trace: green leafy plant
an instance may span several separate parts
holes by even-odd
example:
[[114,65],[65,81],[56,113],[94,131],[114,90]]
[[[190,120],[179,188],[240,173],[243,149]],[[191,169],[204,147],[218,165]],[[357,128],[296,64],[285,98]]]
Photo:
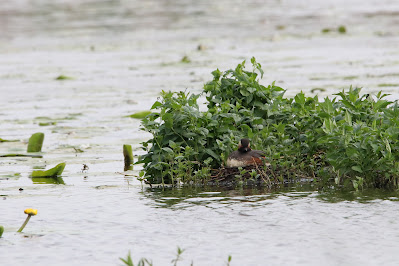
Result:
[[[271,185],[270,175],[275,181],[296,180],[306,177],[322,183],[333,181],[337,184],[351,186],[356,189],[369,186],[375,187],[398,186],[399,168],[399,108],[398,103],[385,100],[386,94],[368,95],[360,95],[361,88],[351,88],[347,91],[338,92],[331,100],[328,96],[319,102],[318,96],[307,97],[301,92],[291,98],[285,98],[283,89],[273,83],[266,87],[258,82],[264,73],[259,63],[252,57],[252,71],[245,70],[245,60],[234,69],[223,72],[216,70],[212,72],[213,79],[204,85],[204,91],[200,94],[191,94],[187,92],[162,92],[161,96],[152,107],[153,112],[142,120],[142,129],[152,134],[152,138],[142,144],[146,153],[137,161],[144,164],[143,175],[152,183],[177,183],[194,184],[205,183],[212,179],[212,169],[217,169],[224,163],[229,153],[234,149],[240,138],[246,137],[251,139],[252,147],[265,151],[268,166],[257,168],[256,172],[250,171],[237,175],[252,178],[261,178]],[[201,112],[197,100],[201,97],[205,97],[206,110]]]

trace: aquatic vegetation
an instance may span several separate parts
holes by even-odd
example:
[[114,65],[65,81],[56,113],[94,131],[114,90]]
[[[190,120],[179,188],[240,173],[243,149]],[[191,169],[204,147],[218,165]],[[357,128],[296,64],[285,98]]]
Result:
[[34,134],[30,137],[28,145],[27,152],[41,152],[42,147],[44,139],[44,134],[39,132]]
[[54,79],[59,80],[71,80],[75,78],[72,77],[64,75],[61,75],[57,77]]
[[57,122],[39,122],[38,126],[39,125],[40,126],[44,126],[57,125]]
[[176,266],[178,261],[182,260],[181,259],[181,256],[184,251],[184,249],[181,249],[179,246],[177,249],[177,253],[176,258],[171,261],[173,264],[173,266]]
[[378,84],[378,87],[399,87],[399,84],[387,83],[381,83],[383,84]]
[[0,155],[0,157],[26,157],[37,158],[41,158],[44,156],[40,155],[36,155],[24,154],[7,154],[3,155]]
[[32,172],[31,176],[32,178],[45,177],[56,177],[61,175],[64,169],[66,164],[65,163],[61,163],[46,171],[40,170],[36,170]]
[[[177,250],[176,257],[170,262],[174,265],[172,266],[177,266],[177,262],[181,261],[181,255],[183,254],[184,250],[179,247],[177,247]],[[131,257],[131,253],[130,250],[126,259],[120,258],[120,259],[125,265],[129,266],[133,266],[135,265]],[[137,266],[153,266],[153,262],[145,258],[141,258],[137,264]],[[227,262],[227,266],[229,266],[231,262],[232,258],[231,254],[230,256],[229,254]],[[193,261],[190,265],[194,265]]]
[[84,151],[82,149],[74,147],[71,147],[74,149],[75,153],[83,153]]
[[133,163],[133,157],[132,146],[130,145],[125,145],[127,144],[123,145],[123,150],[124,160],[125,170],[132,168],[131,166]]
[[17,232],[22,232],[22,231],[25,227],[29,221],[32,215],[33,216],[37,215],[37,209],[33,209],[29,208],[30,209],[25,209],[24,213],[28,215],[25,221],[22,225]]
[[151,111],[139,111],[141,112],[137,112],[128,116],[129,117],[138,119],[142,119],[151,113]]
[[337,32],[341,34],[345,34],[347,31],[346,27],[342,25],[340,26],[339,27],[335,29],[331,28],[324,28],[320,31],[323,33]]
[[20,178],[21,177],[21,173],[17,173],[11,172],[9,173],[4,173],[0,175],[0,180],[6,180],[13,179],[15,180]]
[[0,143],[3,142],[18,142],[18,140],[8,140],[0,138]]
[[346,27],[341,25],[341,26],[338,27],[337,31],[342,34],[346,33],[347,32]]
[[[245,70],[245,61],[232,70],[223,71],[217,70],[213,71],[213,80],[205,84],[202,94],[191,94],[187,92],[162,92],[161,97],[152,105],[153,112],[142,120],[142,130],[152,133],[152,138],[142,143],[142,147],[146,152],[137,163],[144,163],[144,175],[151,183],[178,183],[193,184],[206,183],[212,180],[212,169],[219,169],[241,138],[250,138],[253,148],[265,151],[268,165],[266,172],[276,180],[292,179],[297,180],[307,176],[323,184],[334,182],[338,185],[345,185],[357,189],[364,187],[398,187],[399,169],[399,106],[397,101],[391,102],[384,99],[387,95],[381,92],[374,96],[368,94],[360,95],[361,88],[350,88],[335,94],[333,99],[327,97],[319,102],[318,96],[306,97],[302,92],[291,98],[284,98],[285,90],[273,83],[267,87],[259,84],[258,76],[263,77],[261,65],[252,57],[252,71]],[[202,96],[206,97],[206,111],[200,111],[197,100]],[[249,171],[246,176],[250,177]]]
[[[129,266],[133,266],[135,265],[131,257],[131,254],[130,251],[126,259],[120,258],[120,259],[125,265]],[[137,264],[137,266],[143,266],[147,265],[149,266],[153,266],[153,263],[147,259],[146,258],[141,258]]]
[[191,61],[187,55],[185,55],[181,60],[182,63],[190,63]]

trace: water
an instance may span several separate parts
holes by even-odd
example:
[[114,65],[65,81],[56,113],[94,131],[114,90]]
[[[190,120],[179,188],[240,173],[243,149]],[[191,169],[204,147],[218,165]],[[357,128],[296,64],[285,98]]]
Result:
[[[126,256],[130,249],[135,262],[142,257],[152,259],[155,265],[170,265],[178,246],[184,249],[182,265],[225,265],[228,255],[232,255],[232,265],[396,265],[398,260],[398,193],[385,191],[345,192],[318,191],[308,186],[294,186],[275,191],[261,190],[223,190],[215,188],[167,190],[163,191],[141,186],[135,177],[140,167],[129,173],[123,173],[122,144],[132,144],[135,156],[141,153],[139,143],[150,137],[139,130],[140,122],[124,116],[135,112],[149,109],[161,90],[190,90],[198,93],[205,82],[212,78],[210,72],[217,68],[225,70],[255,55],[265,70],[264,85],[275,81],[291,96],[302,90],[308,95],[328,96],[352,85],[363,87],[365,93],[374,93],[380,90],[391,94],[390,99],[399,99],[398,20],[399,4],[393,1],[291,1],[167,1],[35,1],[19,0],[3,4],[0,9],[0,138],[17,139],[23,142],[0,143],[0,154],[25,152],[27,140],[32,133],[42,132],[46,134],[42,159],[22,158],[0,158],[0,223],[6,230],[0,242],[0,265],[121,265],[117,258]],[[60,162],[67,162],[63,177],[64,185],[38,183],[28,177],[34,168],[49,168]],[[32,217],[23,234],[14,233],[25,220],[24,208],[38,208],[38,216]],[[346,26],[348,34],[320,33],[323,28],[336,29],[340,24]],[[61,73],[75,79],[62,81],[55,80]],[[58,122],[50,126],[39,126],[39,122]],[[186,55],[192,61],[186,64],[179,61]],[[83,164],[89,165],[89,171],[81,172]]]

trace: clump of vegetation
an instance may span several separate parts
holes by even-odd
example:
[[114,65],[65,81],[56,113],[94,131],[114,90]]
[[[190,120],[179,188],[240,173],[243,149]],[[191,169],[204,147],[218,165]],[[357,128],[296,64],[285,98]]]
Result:
[[[177,247],[177,251],[176,256],[171,262],[173,266],[177,266],[177,264],[180,260],[181,262],[181,257],[184,251],[184,249],[182,249],[179,247]],[[152,261],[145,258],[141,258],[136,265],[139,266],[153,266],[153,265]],[[125,265],[130,266],[134,266],[135,265],[132,258],[131,259],[131,254],[130,251],[126,259],[120,258],[120,259],[124,264]],[[233,256],[229,255],[228,258],[226,265],[229,266],[231,262]],[[194,265],[193,261],[190,265]]]
[[[385,100],[386,94],[379,93],[375,96],[360,94],[361,89],[351,87],[346,91],[338,92],[333,99],[327,97],[320,102],[318,96],[306,97],[302,92],[291,98],[284,98],[285,90],[273,83],[267,87],[258,83],[263,74],[262,66],[252,57],[252,71],[245,70],[245,61],[232,70],[222,72],[218,70],[213,71],[213,80],[205,84],[202,94],[191,94],[187,92],[162,92],[160,99],[152,105],[153,112],[142,120],[142,129],[151,133],[153,137],[142,144],[146,154],[140,157],[139,163],[144,163],[143,175],[152,183],[175,183],[195,184],[212,182],[213,169],[220,169],[229,153],[236,148],[236,144],[243,137],[251,138],[252,147],[265,151],[268,165],[278,179],[289,177],[293,179],[301,178],[305,175],[323,183],[333,181],[340,185],[348,185],[358,189],[364,187],[398,187],[399,167],[399,103]],[[206,111],[200,111],[198,100],[202,96],[206,97]]]

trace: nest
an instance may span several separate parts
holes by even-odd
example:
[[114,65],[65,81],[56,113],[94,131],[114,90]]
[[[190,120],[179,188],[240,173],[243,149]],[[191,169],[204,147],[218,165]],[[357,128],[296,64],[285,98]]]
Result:
[[248,186],[252,186],[254,185],[259,186],[274,187],[278,186],[282,184],[291,183],[297,180],[278,169],[274,169],[268,164],[264,165],[251,165],[244,167],[240,168],[234,167],[230,168],[222,167],[218,169],[213,169],[211,175],[211,179],[208,185],[231,186],[241,185]]

